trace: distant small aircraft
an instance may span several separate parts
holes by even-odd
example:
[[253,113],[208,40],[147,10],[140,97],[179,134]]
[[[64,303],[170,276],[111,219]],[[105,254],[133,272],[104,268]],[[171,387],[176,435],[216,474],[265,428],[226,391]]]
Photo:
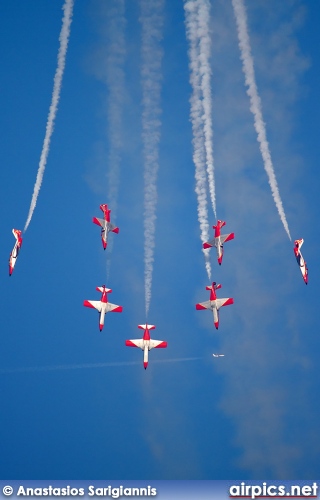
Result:
[[223,357],[226,355],[222,354],[212,354],[214,358],[215,357]]
[[203,248],[205,249],[213,247],[213,246],[216,247],[217,252],[217,256],[219,265],[223,264],[222,263],[223,253],[223,244],[228,241],[234,239],[234,233],[230,233],[225,235],[221,235],[221,229],[225,224],[226,226],[226,222],[219,220],[217,220],[217,225],[212,226],[215,231],[214,239],[208,242],[203,243]]
[[222,286],[221,284],[217,284],[214,281],[211,286],[206,286],[206,290],[210,290],[210,300],[205,302],[196,304],[196,309],[198,310],[209,309],[213,312],[214,324],[217,330],[218,329],[219,323],[219,314],[218,312],[221,307],[233,304],[234,302],[233,298],[226,298],[218,299],[216,295],[216,290],[221,288]]
[[23,239],[22,236],[22,230],[12,229],[12,232],[16,240],[15,244],[12,251],[11,251],[9,259],[9,275],[11,276],[15,266],[17,258],[21,248]]
[[110,303],[108,300],[107,294],[112,292],[112,290],[107,288],[104,284],[102,287],[97,287],[96,290],[102,292],[102,296],[100,301],[85,300],[83,304],[84,306],[97,309],[100,314],[99,327],[100,331],[102,331],[104,324],[105,314],[109,312],[122,312],[123,308],[121,306]]
[[302,275],[305,284],[308,284],[308,270],[307,263],[305,262],[300,250],[304,242],[304,239],[298,239],[300,240],[295,240],[294,245],[295,243],[294,249],[294,253]]
[[101,204],[100,207],[104,214],[104,218],[102,219],[94,217],[93,218],[93,222],[101,227],[101,236],[103,248],[106,249],[107,245],[108,232],[113,231],[111,232],[118,233],[119,233],[119,228],[113,225],[110,221],[110,216],[111,210],[109,209],[107,204]]
[[142,324],[137,327],[144,330],[144,333],[142,339],[138,339],[126,340],[125,343],[126,346],[135,347],[140,347],[144,352],[144,356],[143,363],[145,370],[148,365],[148,352],[153,348],[167,348],[167,342],[160,340],[154,340],[150,338],[150,330],[155,329],[155,325]]

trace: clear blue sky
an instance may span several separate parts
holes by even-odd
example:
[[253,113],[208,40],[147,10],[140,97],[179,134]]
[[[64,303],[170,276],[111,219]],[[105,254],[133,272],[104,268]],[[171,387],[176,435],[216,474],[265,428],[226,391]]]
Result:
[[[12,228],[24,229],[42,147],[55,70],[63,2],[2,0],[0,7],[1,85],[0,147],[1,271],[0,287],[1,317],[0,382],[1,389],[0,466],[2,479],[148,479],[315,478],[319,472],[319,291],[319,131],[320,45],[318,23],[320,8],[316,0],[247,0],[248,20],[257,79],[269,142],[284,207],[293,239],[304,237],[303,253],[309,268],[309,286],[304,285],[289,241],[275,209],[261,158],[244,85],[231,1],[212,0],[212,84],[215,174],[218,218],[228,221],[226,229],[235,232],[235,239],[225,245],[224,264],[219,268],[212,251],[213,279],[223,284],[219,297],[234,297],[234,305],[221,310],[219,332],[214,329],[211,313],[194,310],[196,302],[209,299],[197,217],[189,99],[191,92],[182,0],[167,0],[164,11],[160,157],[155,256],[149,322],[156,324],[154,338],[169,341],[167,350],[151,350],[149,369],[143,371],[141,350],[125,348],[124,340],[142,335],[137,325],[145,322],[143,239],[143,172],[140,67],[141,30],[138,1],[125,1],[125,54],[118,205],[112,213],[121,233],[112,235],[113,249],[102,250],[99,230],[91,221],[93,216],[100,216],[99,203],[107,203],[110,142],[107,59],[110,49],[107,8],[118,3],[114,0],[76,0],[60,102],[42,189],[13,276],[9,279],[7,261],[14,242]],[[97,312],[83,307],[83,300],[100,298],[94,287],[104,284],[113,289],[110,300],[123,306],[123,314],[108,314],[103,332],[99,333]],[[75,365],[138,361],[136,365],[73,369]],[[197,361],[157,362],[153,361],[197,356]],[[212,359],[212,352],[225,353],[225,358]],[[69,369],[39,369],[69,365]],[[107,255],[111,260],[107,282]]]

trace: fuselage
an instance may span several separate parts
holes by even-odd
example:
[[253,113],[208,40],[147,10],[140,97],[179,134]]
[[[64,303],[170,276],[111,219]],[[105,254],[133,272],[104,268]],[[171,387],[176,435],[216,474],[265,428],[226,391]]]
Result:
[[16,239],[16,241],[12,251],[10,254],[9,261],[9,275],[11,276],[14,269],[19,252],[21,248],[22,242],[21,231],[19,230],[14,230],[13,228],[13,233]]
[[210,290],[210,305],[213,315],[213,319],[216,329],[218,329],[219,323],[219,316],[217,304],[217,299],[216,290],[217,288],[221,288],[221,285],[216,286],[216,283],[214,282],[211,287]]
[[101,332],[104,326],[105,315],[107,311],[107,307],[108,301],[106,289],[104,286],[103,289],[101,300],[101,309],[99,321],[99,328]]
[[222,264],[223,252],[223,245],[221,242],[221,228],[225,225],[225,221],[217,220],[217,225],[214,225],[213,227],[215,231],[215,243],[217,254],[217,259],[220,266]]
[[300,250],[302,245],[303,245],[304,241],[305,240],[301,239],[295,241],[294,253],[302,275],[303,279],[306,284],[308,284],[308,269],[305,261]]

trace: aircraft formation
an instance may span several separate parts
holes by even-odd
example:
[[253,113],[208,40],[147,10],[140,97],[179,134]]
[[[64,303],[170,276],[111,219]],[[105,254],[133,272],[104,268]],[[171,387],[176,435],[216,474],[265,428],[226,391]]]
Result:
[[[144,331],[142,339],[125,340],[125,346],[138,347],[143,350],[143,365],[145,369],[147,368],[149,351],[153,348],[167,348],[167,341],[150,339],[150,330],[155,329],[155,325],[142,324],[137,326],[139,329],[143,329]],[[102,293],[100,301],[92,300],[84,300],[83,306],[96,309],[99,313],[99,328],[101,332],[104,326],[105,315],[109,312],[122,312],[124,308],[120,305],[113,304],[108,301],[108,293],[112,293],[112,289],[106,288],[106,284],[101,287],[97,287],[96,290]],[[110,231],[118,234],[120,229],[111,223],[110,216],[111,211],[106,203],[99,206],[104,215],[103,219],[93,217],[92,221],[101,227],[101,235],[102,245],[105,251],[108,243],[108,234]]]
[[[213,316],[213,320],[215,328],[218,329],[219,325],[219,309],[224,306],[231,305],[235,302],[233,298],[217,298],[216,290],[221,288],[223,285],[212,282],[211,286],[206,286],[206,290],[210,290],[210,297],[208,301],[196,304],[196,310],[203,310],[207,309],[212,311]],[[208,242],[203,243],[203,248],[206,249],[216,247],[218,264],[221,266],[224,252],[223,245],[224,243],[233,239],[235,235],[232,233],[221,235],[221,228],[226,225],[226,221],[217,220],[217,224],[212,226],[215,232],[214,234],[214,238]],[[294,245],[294,253],[302,275],[305,284],[308,284],[308,270],[307,265],[301,253],[301,247],[304,242],[303,238],[299,240],[295,240]],[[224,354],[213,354],[213,357],[224,357]]]
[[[146,370],[149,359],[149,351],[154,348],[167,348],[167,341],[151,339],[150,330],[155,329],[155,325],[147,324],[138,325],[138,328],[143,330],[143,338],[126,340],[125,345],[131,347],[137,347],[143,350],[143,365]],[[219,312],[220,308],[234,303],[233,297],[221,298],[217,297],[216,291],[223,286],[213,281],[211,285],[205,287],[210,293],[209,300],[196,304],[196,310],[210,310],[213,315],[213,322],[216,329],[219,329]],[[107,295],[113,291],[104,285],[95,288],[102,294],[100,300],[84,300],[83,305],[97,310],[99,314],[99,331],[103,330],[105,319],[105,315],[110,312],[123,312],[123,306],[109,302]],[[221,228],[226,225],[226,221],[218,220],[216,224],[212,226],[214,230],[214,238],[208,242],[203,243],[204,249],[215,247],[217,252],[217,261],[221,267],[224,251],[223,243],[234,239],[234,233],[225,234],[221,235]],[[111,223],[110,215],[111,211],[106,203],[99,206],[103,213],[103,218],[93,217],[92,222],[101,227],[101,239],[104,250],[106,250],[108,243],[108,232],[119,233],[119,228]],[[9,258],[9,276],[12,275],[22,244],[23,239],[21,230],[13,229],[12,232],[16,240],[15,244]],[[308,268],[301,252],[301,247],[304,242],[303,238],[294,241],[294,254],[300,269],[305,284],[308,284]],[[213,354],[213,357],[224,357],[224,354]]]

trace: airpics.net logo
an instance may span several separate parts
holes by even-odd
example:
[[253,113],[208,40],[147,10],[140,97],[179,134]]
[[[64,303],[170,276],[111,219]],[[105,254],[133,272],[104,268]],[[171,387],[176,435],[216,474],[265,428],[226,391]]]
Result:
[[260,485],[249,485],[242,481],[239,485],[234,485],[229,488],[229,494],[230,498],[249,498],[253,499],[258,498],[280,498],[284,497],[291,498],[317,498],[318,484],[314,482],[310,485],[291,485],[287,486],[283,485],[269,485],[265,482]]

